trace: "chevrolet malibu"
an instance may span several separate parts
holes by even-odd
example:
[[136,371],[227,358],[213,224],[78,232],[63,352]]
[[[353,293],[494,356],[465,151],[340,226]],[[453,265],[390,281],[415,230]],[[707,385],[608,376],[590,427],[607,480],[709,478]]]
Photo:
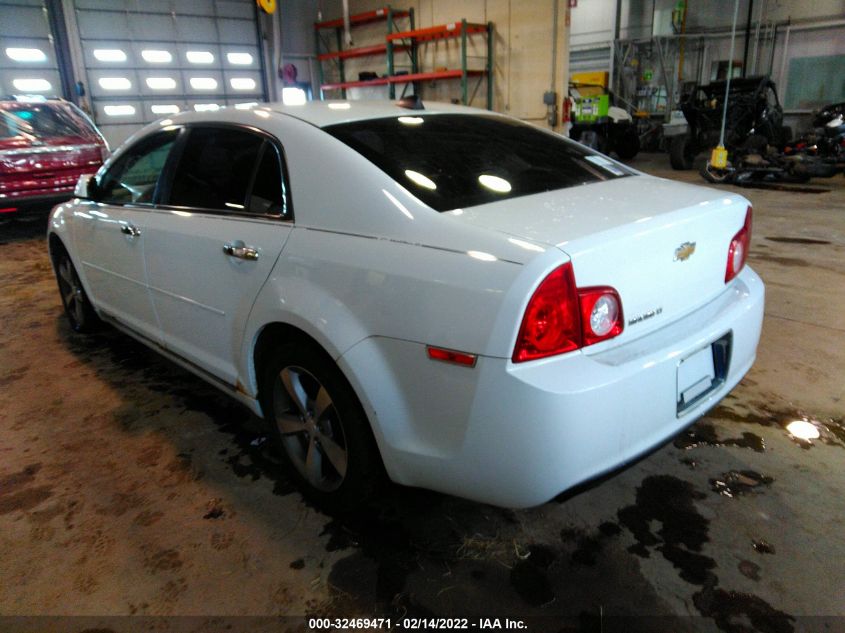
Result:
[[311,498],[327,507],[347,508],[372,494],[385,473],[393,481],[509,507],[531,507],[645,454],[702,416],[737,384],[755,360],[764,306],[764,284],[745,263],[751,236],[751,207],[737,195],[650,177],[555,134],[502,115],[458,106],[352,101],[182,114],[152,124],[131,137],[90,180],[81,179],[74,199],[53,209],[48,228],[49,248],[70,327],[82,333],[105,321],[147,344],[242,402],[264,419],[291,475]]

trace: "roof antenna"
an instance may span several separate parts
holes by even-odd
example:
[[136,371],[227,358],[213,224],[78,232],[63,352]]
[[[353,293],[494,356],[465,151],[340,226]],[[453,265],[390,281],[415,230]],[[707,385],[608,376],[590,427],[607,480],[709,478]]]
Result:
[[415,94],[410,96],[404,97],[396,101],[397,106],[408,109],[413,110],[423,110],[425,109],[424,105],[420,96]]

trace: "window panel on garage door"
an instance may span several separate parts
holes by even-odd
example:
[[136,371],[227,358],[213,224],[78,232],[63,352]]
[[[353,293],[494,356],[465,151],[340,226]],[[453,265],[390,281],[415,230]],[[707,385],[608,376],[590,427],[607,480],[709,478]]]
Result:
[[254,4],[248,0],[204,0],[188,3],[171,0],[157,0],[140,3],[133,0],[74,0],[75,16],[78,24],[89,92],[96,121],[112,146],[123,140],[141,125],[183,110],[209,111],[220,107],[267,100],[262,80],[260,50],[257,35]]
[[55,52],[53,47],[46,10],[42,0],[0,0],[0,95],[39,95],[47,97],[62,96],[62,89]]

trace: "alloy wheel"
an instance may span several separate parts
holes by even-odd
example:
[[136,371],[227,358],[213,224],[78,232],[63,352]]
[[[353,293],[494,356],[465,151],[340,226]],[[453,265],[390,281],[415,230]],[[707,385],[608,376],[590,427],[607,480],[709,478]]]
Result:
[[274,382],[274,405],[275,421],[281,437],[283,447],[293,465],[300,474],[312,487],[323,492],[331,492],[338,489],[345,480],[348,464],[348,447],[340,415],[328,390],[311,372],[300,366],[287,366],[282,368]]

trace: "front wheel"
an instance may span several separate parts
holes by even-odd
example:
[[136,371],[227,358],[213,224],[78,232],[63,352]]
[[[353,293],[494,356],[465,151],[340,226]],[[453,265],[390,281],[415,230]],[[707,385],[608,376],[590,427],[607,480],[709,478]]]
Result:
[[281,346],[265,368],[262,390],[262,401],[271,436],[280,452],[289,473],[306,495],[323,507],[332,511],[349,511],[372,496],[381,479],[380,460],[365,413],[351,387],[332,360],[316,346],[300,343],[290,343]]
[[56,259],[55,271],[61,298],[67,319],[73,331],[80,333],[88,333],[94,331],[100,326],[101,322],[93,308],[81,282],[77,272],[67,252],[62,250]]
[[694,161],[696,154],[694,143],[690,135],[686,134],[672,137],[669,145],[670,163],[673,169],[678,170],[688,170],[693,168]]

